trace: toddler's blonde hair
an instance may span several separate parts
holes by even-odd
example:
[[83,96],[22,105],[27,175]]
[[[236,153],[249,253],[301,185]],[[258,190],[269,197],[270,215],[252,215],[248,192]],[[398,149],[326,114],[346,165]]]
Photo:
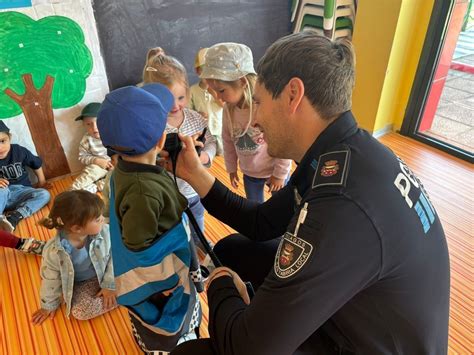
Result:
[[149,50],[147,54],[146,63],[143,72],[143,81],[145,84],[152,83],[161,83],[169,88],[178,82],[184,85],[188,94],[189,90],[189,84],[185,67],[174,57],[166,54],[164,50],[160,47],[156,47]]

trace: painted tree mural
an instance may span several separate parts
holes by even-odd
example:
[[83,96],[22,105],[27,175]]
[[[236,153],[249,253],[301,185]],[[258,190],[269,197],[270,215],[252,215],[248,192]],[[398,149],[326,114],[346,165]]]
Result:
[[0,16],[0,119],[16,116],[23,112],[37,151],[44,161],[44,170],[47,178],[68,174],[70,171],[65,154],[57,133],[54,121],[53,108],[66,108],[77,104],[84,96],[86,85],[86,79],[92,71],[92,55],[85,44],[83,31],[78,24],[68,18],[60,16],[49,16],[36,21],[19,12],[2,12]]

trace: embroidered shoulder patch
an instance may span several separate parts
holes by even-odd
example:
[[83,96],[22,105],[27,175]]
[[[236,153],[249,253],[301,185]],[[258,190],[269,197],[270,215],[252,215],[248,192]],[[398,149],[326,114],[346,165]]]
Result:
[[297,273],[306,263],[313,250],[313,246],[304,240],[288,232],[286,232],[281,241],[275,258],[274,267],[275,274],[280,278],[285,279]]
[[320,156],[313,180],[312,189],[323,186],[343,186],[345,185],[348,172],[350,154],[350,150],[342,150],[340,151],[336,151],[323,154]]

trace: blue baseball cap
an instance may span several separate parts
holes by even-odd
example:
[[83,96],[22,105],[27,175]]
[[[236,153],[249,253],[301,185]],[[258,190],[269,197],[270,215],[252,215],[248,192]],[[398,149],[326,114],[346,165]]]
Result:
[[162,136],[166,125],[168,115],[174,104],[174,95],[162,84],[148,84],[141,87],[129,86],[117,89],[107,94],[101,106],[97,116],[97,123],[101,139],[104,146],[115,153],[132,156],[148,152],[159,140]]

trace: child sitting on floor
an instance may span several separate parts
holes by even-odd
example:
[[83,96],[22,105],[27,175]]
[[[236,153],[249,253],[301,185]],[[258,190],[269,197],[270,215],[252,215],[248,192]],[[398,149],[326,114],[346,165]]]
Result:
[[163,147],[166,139],[165,129],[168,115],[174,104],[174,96],[164,85],[150,83],[139,88],[130,86],[114,90],[107,95],[98,114],[98,125],[104,146],[121,156],[110,180],[110,224],[118,304],[128,307],[134,339],[144,352],[169,352],[179,343],[196,338],[195,331],[199,326],[201,318],[201,309],[194,282],[199,286],[200,276],[194,244],[189,235],[189,227],[183,213],[187,205],[187,200],[177,189],[173,180],[162,167],[156,165],[157,156]]
[[[48,318],[53,318],[63,299],[66,305],[66,315],[72,314],[74,318],[81,320],[91,319],[109,311],[116,307],[114,275],[110,247],[109,227],[104,222],[103,212],[104,204],[100,197],[87,191],[78,190],[63,192],[55,198],[49,217],[43,219],[40,224],[50,229],[56,228],[58,232],[56,236],[47,242],[42,252],[43,259],[40,271],[42,279],[40,294],[40,300],[41,308],[32,315],[32,322],[39,325]],[[30,251],[25,246],[22,250],[26,252]],[[10,245],[14,244],[10,235]]]
[[79,161],[85,165],[83,172],[76,178],[72,186],[73,190],[83,189],[94,193],[103,190],[105,182],[105,177],[108,171],[113,169],[113,165],[105,147],[103,146],[97,126],[96,119],[101,103],[92,102],[85,106],[80,115],[74,120],[77,121],[81,120],[86,132],[81,141],[79,147]]
[[16,144],[11,144],[11,135],[9,129],[1,119],[0,121],[0,230],[4,230],[10,232],[14,231],[18,223],[23,219],[30,216],[47,204],[50,199],[50,194],[45,188],[33,188],[27,172],[26,167],[32,168],[38,180],[37,187],[46,187],[47,185],[42,167],[42,160],[38,157],[33,155],[28,149]]

